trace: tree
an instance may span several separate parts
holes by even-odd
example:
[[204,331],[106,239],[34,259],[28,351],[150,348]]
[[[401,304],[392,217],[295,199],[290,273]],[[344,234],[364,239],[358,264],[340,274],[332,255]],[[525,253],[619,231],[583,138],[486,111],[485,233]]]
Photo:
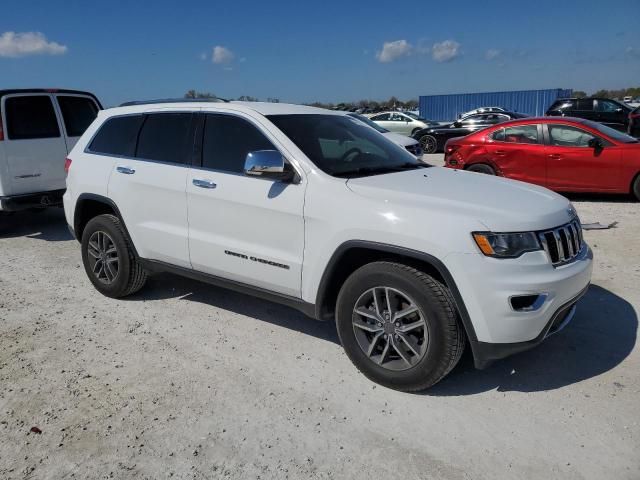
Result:
[[573,96],[577,98],[583,98],[587,97],[587,93],[583,91],[578,90],[574,90],[573,92]]

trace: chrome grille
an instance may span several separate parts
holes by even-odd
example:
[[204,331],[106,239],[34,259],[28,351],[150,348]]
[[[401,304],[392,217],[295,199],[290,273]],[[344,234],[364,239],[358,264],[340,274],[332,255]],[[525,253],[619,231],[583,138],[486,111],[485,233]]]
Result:
[[552,263],[555,266],[571,262],[580,252],[583,246],[582,228],[578,219],[560,227],[538,233],[538,235],[544,249],[549,256]]

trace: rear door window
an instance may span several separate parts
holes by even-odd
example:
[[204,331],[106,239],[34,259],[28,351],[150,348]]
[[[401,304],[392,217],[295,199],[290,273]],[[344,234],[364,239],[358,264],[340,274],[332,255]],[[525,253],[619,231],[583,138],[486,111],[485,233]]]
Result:
[[[502,137],[501,141],[508,143],[529,144],[539,144],[541,143],[539,138],[537,125],[521,125],[517,126],[507,127],[503,129]],[[494,135],[494,139],[497,140],[497,139]]]
[[189,141],[189,135],[192,117],[192,113],[156,113],[148,115],[140,131],[136,153],[136,158],[165,162],[184,164],[190,164],[193,143]]
[[95,102],[91,99],[87,97],[75,96],[64,96],[60,95],[56,97],[61,111],[67,134],[70,137],[80,137],[96,117],[98,112],[98,108]]
[[593,99],[578,99],[577,102],[576,106],[576,110],[585,111],[592,111],[593,109]]
[[60,131],[57,119],[51,98],[47,95],[35,95],[33,96],[19,96],[6,98],[5,103],[5,112],[7,135],[10,140],[54,138],[60,136]]
[[136,142],[140,128],[144,119],[143,115],[128,115],[109,119],[102,125],[89,146],[89,150],[94,153],[98,153],[110,155],[133,157],[136,149]]

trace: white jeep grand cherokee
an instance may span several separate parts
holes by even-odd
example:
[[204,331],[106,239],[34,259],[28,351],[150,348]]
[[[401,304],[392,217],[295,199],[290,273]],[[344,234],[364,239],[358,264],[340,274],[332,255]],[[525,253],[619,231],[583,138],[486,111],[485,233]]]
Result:
[[342,114],[304,106],[264,103],[183,102],[143,103],[102,111],[67,158],[67,191],[63,198],[67,221],[79,241],[86,274],[99,292],[111,297],[123,297],[141,289],[149,273],[168,271],[284,303],[320,320],[335,319],[339,336],[349,358],[369,378],[388,387],[408,391],[422,390],[438,382],[455,366],[468,342],[479,369],[498,359],[531,347],[562,328],[573,317],[576,302],[589,286],[593,254],[582,238],[580,223],[570,203],[563,197],[539,187],[505,179],[425,165],[403,149],[359,121]]

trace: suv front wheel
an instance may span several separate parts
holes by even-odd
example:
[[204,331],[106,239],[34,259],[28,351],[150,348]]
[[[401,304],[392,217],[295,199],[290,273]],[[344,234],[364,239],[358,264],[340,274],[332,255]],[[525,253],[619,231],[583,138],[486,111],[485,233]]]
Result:
[[430,275],[409,266],[392,262],[375,262],[359,268],[346,280],[338,296],[336,321],[340,340],[349,358],[363,374],[372,380],[387,387],[403,391],[418,391],[431,387],[451,371],[458,362],[465,347],[465,335],[461,327],[448,289]]
[[95,217],[88,222],[82,234],[81,249],[82,258],[85,270],[94,287],[103,295],[114,298],[119,298],[135,293],[143,287],[146,281],[147,274],[136,258],[129,238],[123,227],[119,218],[113,215],[106,214]]

